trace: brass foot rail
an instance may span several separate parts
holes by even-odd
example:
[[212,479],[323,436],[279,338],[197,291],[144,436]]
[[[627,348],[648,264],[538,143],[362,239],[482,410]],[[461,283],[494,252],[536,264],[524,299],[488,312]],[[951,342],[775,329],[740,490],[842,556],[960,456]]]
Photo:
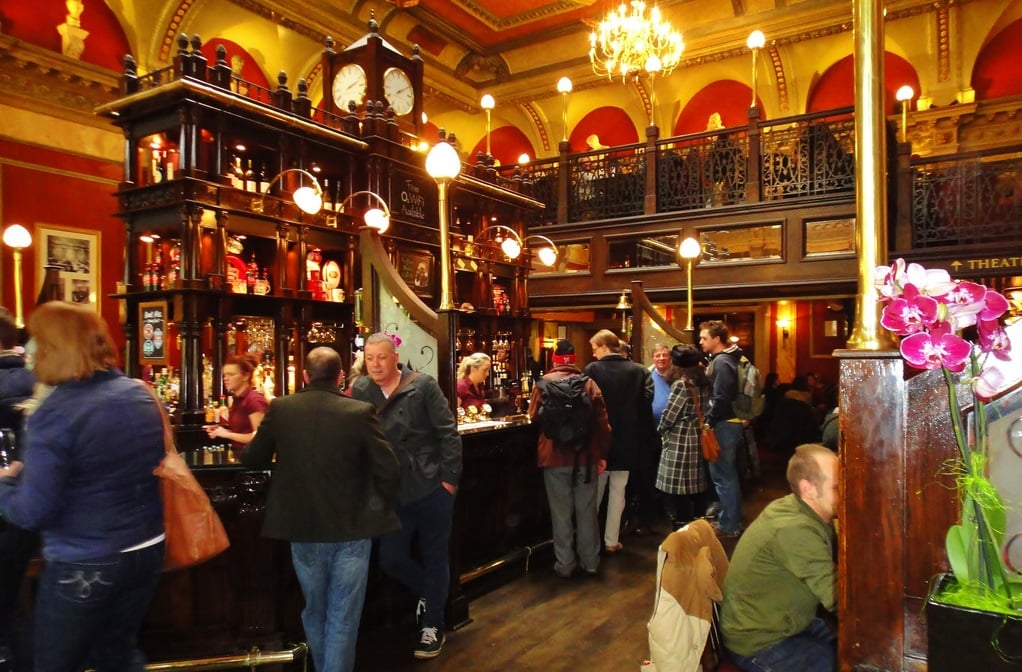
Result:
[[257,666],[279,663],[293,662],[299,659],[303,660],[303,671],[305,670],[309,652],[308,645],[303,642],[288,650],[264,652],[254,647],[246,654],[186,660],[160,662],[148,664],[145,669],[150,672],[155,672],[172,670],[211,671],[215,670],[249,668],[254,670]]

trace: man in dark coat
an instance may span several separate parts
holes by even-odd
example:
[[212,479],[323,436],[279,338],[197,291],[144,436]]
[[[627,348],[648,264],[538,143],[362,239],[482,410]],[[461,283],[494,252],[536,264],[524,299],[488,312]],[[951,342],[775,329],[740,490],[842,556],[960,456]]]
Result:
[[291,541],[292,561],[306,601],[301,618],[317,672],[345,672],[354,669],[356,643],[366,587],[372,537],[391,532],[400,526],[393,506],[400,483],[399,462],[386,439],[372,405],[346,397],[338,389],[342,374],[340,357],[332,348],[318,347],[306,356],[305,387],[296,394],[275,398],[241,460],[248,468],[273,468],[263,529],[264,536]]
[[609,554],[621,550],[622,545],[619,541],[620,525],[625,503],[625,491],[631,470],[637,467],[643,450],[650,450],[654,428],[652,412],[653,384],[648,371],[640,365],[625,358],[621,353],[621,343],[616,334],[606,329],[597,332],[589,341],[596,361],[590,362],[582,371],[596,382],[603,394],[612,431],[607,468],[600,476],[597,502],[602,501],[603,493],[609,482],[609,491],[604,539],[605,549]]

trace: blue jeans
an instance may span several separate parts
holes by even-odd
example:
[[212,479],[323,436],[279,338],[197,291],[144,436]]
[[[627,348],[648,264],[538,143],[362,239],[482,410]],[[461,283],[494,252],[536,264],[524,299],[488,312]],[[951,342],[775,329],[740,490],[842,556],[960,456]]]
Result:
[[[555,560],[554,570],[561,576],[570,576],[579,562],[585,571],[596,572],[600,562],[600,541],[597,505],[597,478],[594,472],[589,483],[585,483],[585,466],[579,468],[573,477],[574,467],[548,467],[543,469],[544,481],[551,515]],[[575,543],[577,535],[578,561],[576,562]]]
[[721,506],[718,518],[719,528],[725,532],[738,532],[741,526],[742,514],[742,504],[737,462],[738,450],[744,446],[743,429],[742,424],[720,421],[713,426],[720,448],[719,460],[709,463],[709,469]]
[[[388,575],[400,582],[417,597],[425,599],[425,609],[420,627],[435,627],[442,632],[444,628],[444,613],[449,587],[449,541],[452,529],[454,496],[441,486],[417,501],[397,504],[396,508],[401,524],[401,529],[381,536],[379,549],[381,569]],[[412,541],[417,532],[421,563],[412,557]]]
[[812,620],[806,629],[748,657],[737,654],[729,650],[732,660],[745,672],[834,672],[836,668],[836,635],[824,621],[817,617]]
[[350,672],[354,667],[357,636],[365,597],[371,546],[370,538],[345,542],[329,543],[291,542],[292,562],[305,599],[305,607],[302,613],[303,626],[317,672]]
[[97,672],[142,672],[146,661],[137,646],[137,635],[162,571],[164,546],[162,542],[139,550],[80,562],[47,561],[38,582],[35,625],[35,672],[70,672],[90,666]]

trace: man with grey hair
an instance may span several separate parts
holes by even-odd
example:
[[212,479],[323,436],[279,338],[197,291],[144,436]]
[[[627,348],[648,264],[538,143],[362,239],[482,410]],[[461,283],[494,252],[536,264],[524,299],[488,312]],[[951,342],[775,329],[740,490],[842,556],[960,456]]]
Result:
[[[402,478],[397,507],[402,527],[380,539],[380,561],[383,571],[399,581],[418,598],[417,614],[421,636],[412,655],[424,659],[438,657],[445,642],[444,612],[449,586],[449,541],[452,529],[454,501],[462,469],[462,442],[449,402],[434,378],[401,366],[395,341],[387,333],[376,333],[367,338],[364,348],[365,375],[357,380],[352,387],[352,397],[376,405],[385,434],[394,447],[401,465]],[[412,556],[412,541],[418,536],[419,556]]]
[[317,672],[348,672],[354,668],[356,643],[366,589],[372,538],[399,528],[394,502],[400,482],[399,463],[382,430],[373,405],[345,397],[338,389],[343,375],[340,356],[330,347],[317,347],[306,355],[304,377],[306,385],[295,394],[274,398],[254,438],[241,455],[241,461],[246,467],[272,470],[262,535],[290,541],[293,565],[305,599],[302,621]]

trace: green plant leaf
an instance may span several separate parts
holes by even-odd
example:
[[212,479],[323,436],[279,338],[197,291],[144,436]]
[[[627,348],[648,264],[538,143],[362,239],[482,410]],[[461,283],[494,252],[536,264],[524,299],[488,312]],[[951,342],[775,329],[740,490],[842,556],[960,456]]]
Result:
[[970,581],[974,575],[971,570],[969,561],[970,557],[970,550],[975,540],[975,532],[972,526],[959,524],[951,526],[948,530],[946,538],[946,549],[952,572],[959,581],[966,583]]

